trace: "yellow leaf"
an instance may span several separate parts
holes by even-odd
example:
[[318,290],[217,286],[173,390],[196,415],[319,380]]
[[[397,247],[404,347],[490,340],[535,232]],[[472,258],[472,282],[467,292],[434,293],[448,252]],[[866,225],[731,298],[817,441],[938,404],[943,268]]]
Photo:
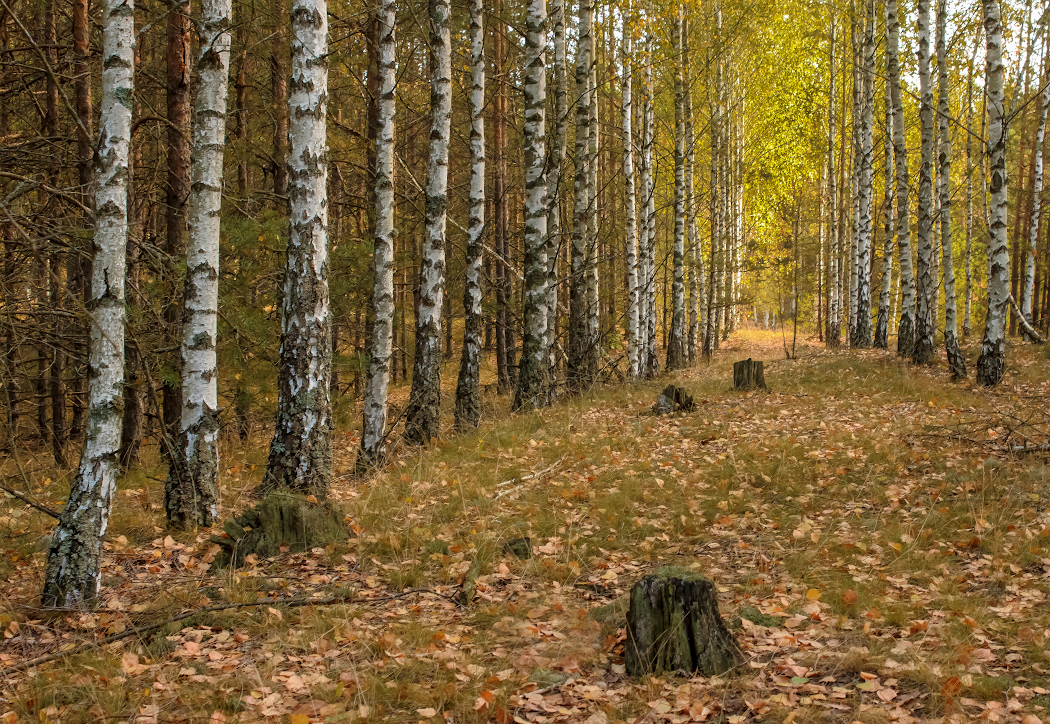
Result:
[[903,551],[902,550],[902,546],[901,543],[897,542],[891,542],[889,543],[890,547],[899,552]]
[[806,594],[806,598],[812,601],[816,601],[820,599],[821,593],[819,589],[809,589]]
[[309,716],[305,714],[292,714],[290,717],[290,724],[309,724]]

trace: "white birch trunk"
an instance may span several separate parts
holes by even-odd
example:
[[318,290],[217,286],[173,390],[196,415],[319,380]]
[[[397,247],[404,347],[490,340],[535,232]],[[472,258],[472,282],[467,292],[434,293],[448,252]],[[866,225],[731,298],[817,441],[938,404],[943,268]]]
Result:
[[893,117],[889,83],[884,86],[884,140],[883,144],[884,160],[884,197],[883,201],[884,229],[882,271],[878,316],[876,325],[874,347],[887,350],[891,315],[890,305],[891,300],[893,265],[894,210],[893,206],[894,166],[892,136]]
[[628,378],[635,381],[639,376],[640,317],[639,308],[640,293],[639,284],[637,202],[636,182],[634,164],[632,75],[632,52],[631,29],[625,16],[622,31],[622,111],[623,167],[625,190],[626,249],[628,282]]
[[471,163],[464,298],[464,336],[459,375],[457,383],[455,422],[456,429],[461,431],[477,427],[480,422],[480,402],[479,383],[482,352],[482,283],[483,237],[485,222],[485,189],[486,155],[484,120],[486,75],[484,45],[483,0],[469,0],[470,28],[471,91],[468,98],[470,114],[470,147]]
[[577,392],[587,388],[593,383],[596,370],[588,332],[588,292],[590,216],[593,212],[590,190],[589,150],[590,84],[593,43],[592,31],[593,19],[593,7],[590,0],[580,0],[578,11],[578,37],[575,73],[576,89],[574,203],[574,221],[570,262],[570,292],[567,367],[569,388]]
[[593,358],[589,363],[593,371],[592,377],[597,380],[598,362],[603,353],[600,326],[598,212],[598,168],[599,134],[597,82],[597,57],[595,47],[595,33],[592,27],[591,42],[591,68],[588,83],[588,91],[590,96],[588,122],[587,184],[590,207],[587,232],[587,333],[589,355]]
[[945,331],[944,338],[949,367],[954,379],[964,379],[966,375],[966,361],[959,347],[957,323],[956,291],[953,253],[951,199],[951,166],[952,146],[950,126],[950,92],[947,59],[946,29],[947,23],[947,0],[937,0],[936,48],[938,65],[938,115],[939,131],[938,186],[940,209],[941,238],[945,311]]
[[168,521],[177,526],[212,525],[217,517],[218,436],[219,432],[216,347],[218,327],[220,226],[222,205],[223,167],[231,38],[232,0],[201,0],[199,33],[200,47],[197,68],[198,83],[193,125],[192,150],[192,180],[189,203],[189,232],[182,349],[182,405],[180,438],[176,455],[178,460],[168,475],[179,478],[168,498]]
[[[702,357],[710,363],[718,338],[718,305],[720,301],[720,272],[718,260],[720,256],[721,215],[720,158],[719,148],[721,140],[721,116],[720,89],[722,75],[721,68],[721,58],[716,49],[716,56],[713,60],[714,67],[712,88],[709,92],[711,97],[710,148],[710,247],[711,261],[709,269],[710,277],[707,316],[707,320],[702,347]],[[715,48],[719,47],[721,32],[721,8],[716,5],[715,12]]]
[[294,0],[292,4],[289,151],[288,156],[290,221],[284,286],[277,418],[263,490],[284,487],[324,498],[330,485],[332,462],[332,424],[330,404],[331,328],[328,280],[326,125],[328,75],[327,0]]
[[898,338],[897,356],[910,357],[915,346],[915,323],[916,293],[911,251],[909,198],[910,188],[900,81],[898,0],[885,0],[887,81],[890,85],[891,100],[893,109],[893,137],[894,159],[896,170],[895,184],[898,249],[902,295],[902,308],[897,330]]
[[1040,113],[1034,151],[1033,168],[1032,206],[1030,217],[1028,247],[1024,255],[1025,263],[1021,302],[1020,306],[1022,314],[1030,325],[1033,320],[1033,302],[1035,295],[1036,262],[1038,251],[1038,239],[1040,228],[1039,219],[1041,211],[1041,200],[1044,173],[1043,148],[1048,111],[1050,107],[1050,74],[1044,76],[1044,85],[1041,95]]
[[964,319],[963,324],[963,337],[969,337],[971,331],[972,287],[973,278],[972,273],[973,206],[973,171],[972,167],[973,107],[973,66],[976,53],[979,43],[975,41],[973,52],[971,56],[968,68],[967,95],[967,111],[965,132],[966,140],[966,198],[965,261]]
[[655,114],[652,53],[652,40],[651,36],[646,39],[646,64],[644,72],[645,94],[645,139],[643,143],[643,153],[646,158],[646,166],[649,170],[645,192],[646,214],[647,219],[645,241],[646,275],[644,283],[644,292],[645,326],[644,330],[645,346],[643,362],[643,376],[648,379],[659,375],[659,361],[656,345],[656,266],[655,262],[656,234],[655,180],[656,170],[654,163],[653,147],[655,142]]
[[687,246],[690,259],[690,293],[689,316],[688,353],[689,363],[695,363],[702,343],[701,338],[704,321],[703,314],[706,307],[706,282],[704,274],[704,260],[700,242],[696,208],[695,179],[695,133],[691,84],[692,86],[689,45],[689,26],[686,20],[683,31],[683,60],[685,71],[686,173],[686,206]]
[[442,336],[442,313],[445,279],[445,252],[448,194],[448,164],[452,109],[450,0],[428,0],[429,33],[430,127],[425,195],[425,217],[419,294],[416,312],[415,355],[410,399],[406,411],[405,439],[409,444],[422,445],[438,437],[441,400],[441,369],[443,361]]
[[103,62],[101,112],[95,171],[95,210],[94,253],[88,310],[91,316],[88,382],[88,423],[80,463],[58,525],[52,536],[41,601],[43,606],[77,607],[90,605],[100,591],[103,545],[119,473],[118,455],[121,435],[124,357],[125,277],[128,218],[127,212],[134,57],[134,6],[132,0],[106,0],[102,8],[102,54]]
[[1005,341],[1010,292],[1010,264],[1007,234],[1007,197],[1006,150],[1008,129],[1005,111],[1003,43],[999,4],[996,0],[983,0],[986,53],[987,118],[989,170],[988,192],[989,264],[987,314],[981,354],[977,363],[977,383],[987,386],[995,386],[1005,374]]
[[837,349],[841,342],[841,313],[840,308],[841,296],[839,210],[838,187],[835,166],[836,114],[836,37],[835,20],[833,16],[830,23],[829,66],[828,143],[827,168],[830,222],[829,229],[830,253],[829,261],[830,269],[829,305],[826,344],[829,349]]
[[679,4],[673,32],[673,46],[675,55],[674,98],[675,127],[674,168],[674,224],[672,302],[671,326],[668,332],[666,358],[666,369],[670,371],[684,367],[687,363],[685,289],[685,242],[686,230],[685,207],[685,153],[684,72],[682,60],[682,44],[684,17],[684,6]]
[[526,36],[523,137],[525,172],[525,283],[524,287],[525,301],[522,347],[518,373],[518,383],[514,403],[514,409],[541,407],[547,402],[547,355],[543,345],[547,324],[547,293],[547,190],[545,174],[546,154],[545,136],[546,82],[545,52],[546,44],[546,0],[529,0],[526,21]]
[[394,180],[396,63],[395,52],[395,0],[381,0],[377,13],[378,33],[377,63],[378,67],[378,107],[375,173],[375,218],[373,262],[375,271],[372,302],[375,313],[368,375],[363,406],[363,428],[356,468],[362,473],[381,465],[385,459],[388,412],[388,393],[394,322]]
[[869,348],[872,344],[871,313],[871,257],[874,239],[872,214],[874,194],[873,144],[874,108],[875,45],[873,36],[875,20],[873,0],[866,0],[864,19],[864,31],[861,47],[860,81],[861,85],[859,139],[859,166],[857,174],[857,192],[858,218],[856,265],[856,306],[851,348]]
[[559,290],[558,261],[562,246],[562,222],[560,208],[562,177],[566,153],[569,112],[568,104],[565,12],[565,0],[552,0],[550,17],[553,24],[554,48],[554,97],[555,127],[550,152],[551,164],[547,174],[547,264],[548,268],[547,283],[547,327],[543,346],[548,354],[549,381],[553,382],[556,363],[554,352],[557,327]]
[[917,307],[915,321],[915,340],[911,358],[917,364],[929,364],[933,361],[935,324],[933,310],[936,291],[932,276],[933,256],[933,179],[934,147],[933,99],[929,53],[930,29],[930,0],[917,0],[917,55],[920,92],[920,124],[921,148],[918,190],[918,223],[917,232],[918,248],[916,274]]

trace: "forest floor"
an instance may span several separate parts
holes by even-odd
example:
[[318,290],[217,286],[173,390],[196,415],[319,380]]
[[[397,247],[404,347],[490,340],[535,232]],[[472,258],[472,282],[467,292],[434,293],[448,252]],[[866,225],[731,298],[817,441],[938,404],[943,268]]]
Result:
[[[337,435],[335,500],[347,515],[348,539],[341,545],[251,562],[239,571],[212,571],[207,532],[170,536],[163,528],[161,468],[130,474],[120,487],[108,539],[101,607],[96,612],[56,615],[34,609],[45,560],[41,542],[52,520],[12,499],[0,500],[0,578],[0,724],[127,721],[136,724],[270,722],[562,723],[802,722],[1050,722],[1050,454],[1023,448],[1050,443],[1050,351],[1017,344],[1009,348],[1008,377],[994,392],[950,382],[943,364],[918,370],[881,351],[828,353],[809,339],[794,360],[785,360],[780,333],[741,332],[707,365],[673,375],[697,399],[697,412],[657,418],[649,411],[659,389],[671,379],[613,387],[530,414],[506,415],[506,398],[493,399],[488,421],[475,433],[451,437],[422,452],[399,450],[390,468],[364,483],[349,475],[358,440],[351,421]],[[697,569],[716,581],[720,608],[746,653],[746,666],[724,678],[629,678],[623,670],[623,595],[647,571],[668,563]],[[225,441],[222,485],[226,512],[245,507],[265,464],[267,441],[262,433],[248,445]],[[769,393],[732,391],[731,361],[747,357],[765,360]],[[28,473],[28,493],[59,508],[69,475]],[[207,611],[172,622],[176,615],[218,605],[257,603],[260,598],[294,600]],[[529,537],[533,556],[520,560],[505,545]],[[343,599],[348,603],[302,606],[304,596]],[[55,661],[16,671],[35,657],[57,654]],[[84,646],[129,631],[135,634],[107,644]]]

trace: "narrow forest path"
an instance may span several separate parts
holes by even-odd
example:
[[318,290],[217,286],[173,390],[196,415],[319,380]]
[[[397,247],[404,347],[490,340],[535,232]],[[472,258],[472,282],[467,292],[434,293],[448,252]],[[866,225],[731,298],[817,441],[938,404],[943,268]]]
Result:
[[[357,438],[349,432],[337,436],[337,498],[354,533],[345,546],[259,561],[236,573],[209,574],[207,537],[165,538],[154,481],[126,481],[118,498],[105,568],[102,610],[46,622],[31,607],[44,561],[32,545],[49,523],[7,502],[0,512],[9,534],[0,667],[203,605],[273,596],[357,596],[352,604],[317,607],[268,606],[203,614],[151,635],[76,654],[36,671],[2,675],[2,708],[22,720],[62,722],[118,718],[140,723],[197,721],[462,722],[731,722],[1050,721],[1050,487],[1046,453],[1011,454],[1015,446],[1050,443],[1050,360],[1044,347],[1012,347],[1009,378],[994,392],[949,383],[943,368],[915,369],[880,351],[828,353],[811,340],[799,347],[799,359],[785,361],[780,334],[743,331],[707,366],[674,377],[698,402],[696,413],[657,418],[648,412],[663,381],[602,389],[592,396],[526,415],[507,416],[398,461],[365,485],[348,477]],[[617,608],[629,586],[649,569],[667,563],[694,567],[716,580],[723,615],[734,624],[749,661],[745,671],[724,680],[692,678],[629,679],[623,674]],[[265,450],[225,451],[224,495],[229,506],[258,479]],[[770,393],[732,391],[731,362],[748,356],[765,360]],[[528,538],[534,555],[523,561],[506,548],[515,538]]]

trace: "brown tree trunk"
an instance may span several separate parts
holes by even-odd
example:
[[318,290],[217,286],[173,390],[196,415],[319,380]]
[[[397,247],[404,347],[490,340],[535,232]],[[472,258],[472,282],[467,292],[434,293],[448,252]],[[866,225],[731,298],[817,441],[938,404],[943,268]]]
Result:
[[[507,134],[506,123],[507,101],[505,66],[507,53],[506,26],[502,19],[503,1],[498,0],[494,12],[493,35],[493,75],[495,98],[492,104],[493,152],[495,162],[493,166],[493,214],[494,229],[493,244],[497,253],[503,260],[507,259],[509,215],[507,192]],[[513,341],[511,335],[508,287],[509,273],[504,263],[497,261],[495,265],[496,309],[496,353],[498,386],[502,390],[512,389],[510,370]]]
[[287,162],[289,121],[288,112],[288,85],[287,36],[288,14],[285,0],[277,0],[278,13],[277,24],[273,34],[270,60],[271,70],[272,109],[275,120],[273,140],[273,166],[275,206],[284,212],[287,208],[288,176]]
[[[187,224],[187,206],[190,188],[190,141],[191,31],[189,0],[176,6],[177,0],[170,0],[173,4],[167,20],[166,85],[167,115],[167,181],[165,215],[166,228],[165,251],[167,258],[166,290],[169,300],[179,300],[183,286],[177,269],[186,252]],[[182,406],[180,388],[168,380],[180,378],[181,363],[177,353],[168,356],[167,365],[174,368],[173,373],[165,375],[162,383],[163,427],[162,454],[168,459],[168,450],[177,442]],[[165,306],[167,346],[177,348],[181,339],[181,304],[176,301]]]
[[[90,27],[88,7],[88,0],[72,0],[72,28],[73,32],[75,104],[77,117],[77,163],[80,201],[88,208],[93,208],[93,109],[90,58]],[[78,314],[75,322],[77,361],[73,374],[73,398],[70,436],[78,440],[84,431],[84,403],[86,374],[83,361],[86,357],[88,331],[82,314],[89,290],[91,273],[91,248],[77,248],[75,257],[70,258],[69,289],[74,298]],[[85,226],[91,225],[85,219]]]

